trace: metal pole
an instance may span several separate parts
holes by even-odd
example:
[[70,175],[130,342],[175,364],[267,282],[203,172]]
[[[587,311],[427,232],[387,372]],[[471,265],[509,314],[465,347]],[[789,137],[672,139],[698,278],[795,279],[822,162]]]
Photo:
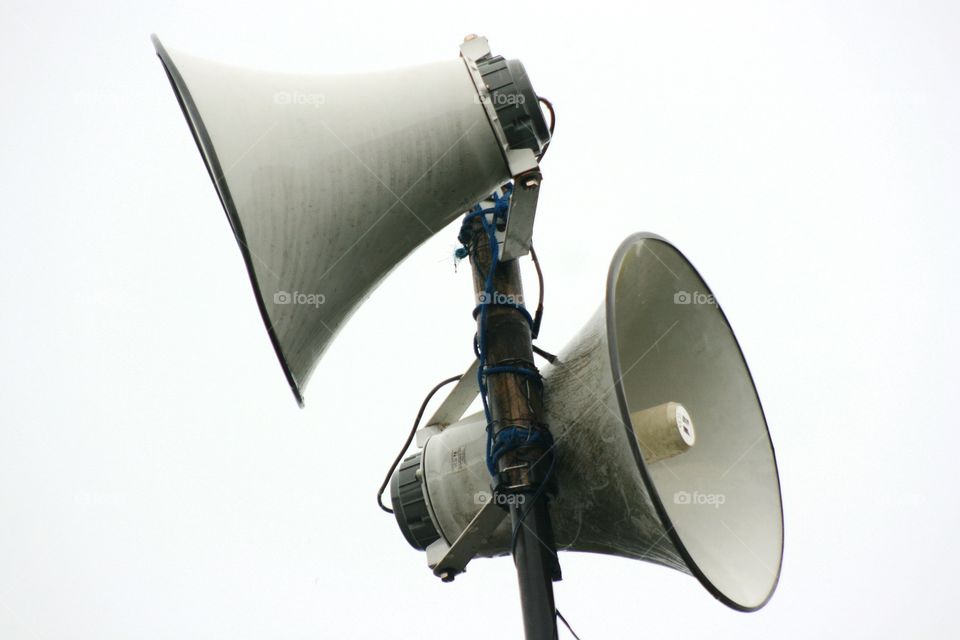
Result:
[[[548,491],[538,489],[536,479],[543,476],[552,454],[540,448],[527,447],[503,454],[498,463],[498,470],[508,490],[512,489],[524,497],[509,505],[515,538],[513,556],[517,571],[526,640],[553,640],[557,637],[556,616],[552,582],[560,579],[560,569],[556,554],[548,508]],[[520,373],[498,373],[487,378],[489,404],[496,432],[508,426],[537,427],[545,424],[539,384]],[[487,307],[485,332],[487,349],[486,367],[513,366],[536,371],[533,359],[531,331],[525,316],[517,309],[507,305],[491,304]],[[475,294],[479,297],[485,292],[485,281],[492,259],[489,243],[481,221],[473,220],[472,227],[471,259]],[[516,259],[498,263],[493,278],[497,299],[523,301],[523,293],[520,269]]]

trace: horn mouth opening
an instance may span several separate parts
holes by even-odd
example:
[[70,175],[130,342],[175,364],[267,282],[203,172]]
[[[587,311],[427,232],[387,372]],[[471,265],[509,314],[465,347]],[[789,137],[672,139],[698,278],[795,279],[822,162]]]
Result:
[[[764,606],[776,589],[782,564],[783,538],[783,512],[775,455],[763,411],[744,356],[726,318],[700,274],[672,244],[656,234],[640,233],[628,237],[619,247],[609,267],[605,305],[609,353],[618,404],[634,458],[665,531],[690,570],[711,594],[732,609],[751,612]],[[679,403],[689,411],[698,433],[695,445],[677,456],[649,463],[645,462],[630,417],[635,412],[669,402]]]
[[298,382],[291,370],[282,349],[269,315],[253,265],[252,258],[234,201],[224,176],[224,172],[211,139],[188,87],[169,53],[156,35],[152,34],[151,39],[191,132],[222,205],[242,255],[259,311],[286,379],[299,407],[304,407],[302,391]]

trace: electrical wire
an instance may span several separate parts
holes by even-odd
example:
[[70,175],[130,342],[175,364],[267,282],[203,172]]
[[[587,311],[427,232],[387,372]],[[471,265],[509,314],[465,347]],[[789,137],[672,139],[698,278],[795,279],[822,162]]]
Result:
[[380,508],[387,513],[395,513],[392,509],[384,505],[382,499],[383,494],[391,480],[393,474],[413,440],[428,404],[432,398],[440,389],[446,385],[461,379],[463,375],[457,375],[446,379],[437,384],[427,395],[423,401],[420,407],[410,432],[404,444],[385,477],[377,493],[377,501]]
[[576,640],[580,640],[579,636],[575,633],[571,626],[568,622],[560,612],[559,609],[556,609],[556,615],[563,623],[570,633]]
[[[556,122],[556,117],[553,105],[548,99],[542,97],[538,97],[538,102],[546,107],[550,115],[549,132],[552,140]],[[551,142],[547,141],[538,157],[538,161],[543,159]]]
[[[544,454],[550,456],[550,465],[539,486],[533,495],[529,502],[529,506],[524,505],[519,510],[519,516],[516,523],[512,528],[511,537],[511,554],[516,565],[516,553],[517,535],[528,513],[533,510],[537,500],[542,497],[552,478],[557,457],[548,451]],[[544,547],[542,540],[537,543]]]
[[538,305],[534,316],[532,328],[532,339],[536,339],[538,336],[543,316],[544,308],[544,279],[540,263],[535,250],[531,242],[530,249],[530,255],[536,270],[538,281]]
[[532,348],[533,352],[542,357],[550,363],[553,363],[557,361],[558,357],[551,353],[546,351],[535,345],[533,345]]

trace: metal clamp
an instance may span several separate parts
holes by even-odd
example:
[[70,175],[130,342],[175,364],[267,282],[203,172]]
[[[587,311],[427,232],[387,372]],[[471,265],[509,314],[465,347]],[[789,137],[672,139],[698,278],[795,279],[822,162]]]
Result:
[[456,575],[463,572],[470,561],[506,516],[507,512],[497,504],[494,499],[484,505],[454,542],[452,546],[447,544],[442,537],[430,545],[426,550],[428,565],[436,576],[445,582],[451,582]]
[[542,175],[536,154],[529,148],[512,148],[509,142],[480,70],[478,62],[492,55],[486,37],[471,35],[460,46],[461,56],[473,82],[480,102],[484,109],[500,147],[508,170],[515,183],[514,192],[511,199],[501,257],[504,261],[519,258],[529,253]]

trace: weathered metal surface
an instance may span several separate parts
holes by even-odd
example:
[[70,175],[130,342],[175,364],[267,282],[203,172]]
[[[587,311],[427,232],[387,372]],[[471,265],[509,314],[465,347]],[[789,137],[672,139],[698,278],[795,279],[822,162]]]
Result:
[[[549,507],[557,547],[562,550],[597,552],[647,560],[694,575],[715,596],[731,607],[751,611],[764,605],[777,585],[783,547],[783,522],[776,462],[763,412],[741,350],[720,307],[696,270],[672,245],[657,237],[640,233],[624,242],[611,265],[606,302],[552,364],[543,369],[545,417],[556,442],[557,492]],[[425,486],[431,498],[436,523],[445,537],[456,538],[475,512],[472,496],[486,489],[483,416],[468,416],[428,441],[424,453]],[[629,416],[671,403],[682,404],[696,425],[695,445],[679,453],[645,462],[642,455],[644,430],[636,431]],[[510,530],[502,524],[477,554],[495,556],[509,553]]]
[[332,75],[302,75],[256,71],[219,64],[166,49],[154,40],[208,168],[243,255],[265,325],[298,402],[312,370],[343,324],[386,275],[419,245],[510,178],[509,169],[467,69],[460,59],[379,73]]

